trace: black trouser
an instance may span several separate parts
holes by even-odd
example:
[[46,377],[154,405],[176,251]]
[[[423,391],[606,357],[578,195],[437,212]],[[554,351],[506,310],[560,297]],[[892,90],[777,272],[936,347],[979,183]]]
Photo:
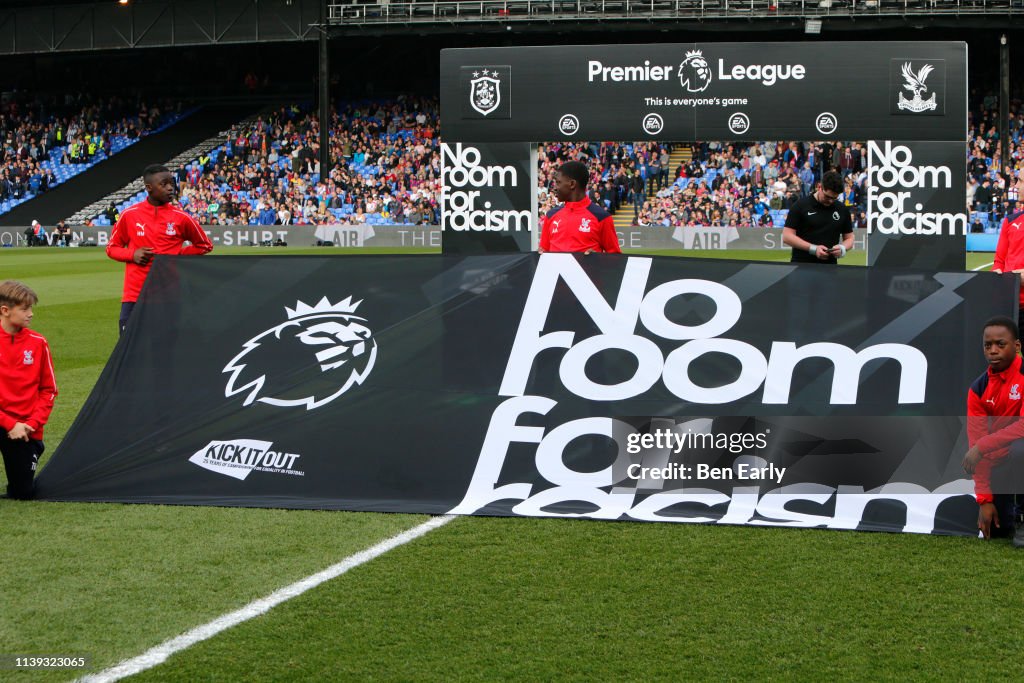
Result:
[[35,490],[34,477],[39,458],[44,450],[44,442],[37,440],[12,440],[5,433],[0,435],[0,452],[3,458],[8,484],[7,491],[9,498],[20,499],[30,499],[34,497]]
[[1024,502],[1024,439],[1020,439],[1010,444],[1007,456],[992,467],[990,483],[994,503],[999,519],[1000,529],[993,529],[993,537],[1012,536],[1016,525],[1018,525],[1018,517]]
[[136,302],[122,302],[121,310],[119,320],[119,335],[123,335],[125,331],[128,321]]

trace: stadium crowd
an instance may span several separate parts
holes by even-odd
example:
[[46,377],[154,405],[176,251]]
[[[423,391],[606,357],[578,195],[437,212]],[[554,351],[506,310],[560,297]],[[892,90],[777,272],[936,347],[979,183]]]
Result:
[[[439,224],[440,189],[439,112],[436,98],[402,97],[394,101],[352,104],[332,115],[331,152],[336,166],[323,178],[319,167],[319,121],[317,115],[295,106],[281,108],[233,131],[229,142],[214,152],[176,170],[182,207],[203,223],[217,225],[271,225],[344,223],[395,224]],[[789,207],[812,191],[824,172],[834,168],[843,174],[845,190],[839,200],[849,207],[856,228],[865,225],[867,148],[863,141],[760,142],[704,142],[692,145],[688,159],[672,166],[673,145],[659,142],[605,143],[561,141],[538,146],[540,216],[557,204],[551,189],[554,171],[567,160],[585,161],[591,171],[589,197],[614,213],[624,206],[631,208],[633,224],[672,227],[688,225],[781,226]],[[969,116],[967,205],[976,231],[993,228],[1002,217],[1004,199],[1014,205],[1024,194],[1023,110],[1017,100],[1011,104],[1010,139],[1013,168],[1006,174],[1000,173],[996,99],[988,95]],[[108,221],[116,220],[116,211],[109,211]]]
[[[437,99],[401,98],[395,101],[353,104],[334,114],[330,136],[335,167],[322,179],[319,164],[319,121],[317,115],[295,106],[283,107],[233,131],[229,143],[175,171],[179,182],[181,206],[204,225],[288,225],[344,223],[395,224],[439,224],[440,163]],[[557,203],[550,189],[556,167],[569,160],[583,160],[591,170],[590,198],[614,212],[624,205],[632,205],[635,225],[771,225],[777,218],[770,211],[784,209],[811,190],[826,168],[842,169],[848,188],[842,200],[854,208],[856,219],[863,220],[863,143],[759,143],[742,146],[710,141],[694,146],[691,162],[670,169],[671,144],[648,141],[640,143],[557,142],[538,146],[540,215]],[[107,222],[116,221],[116,210],[108,211]]]
[[1024,206],[1024,116],[1021,100],[1012,98],[1009,104],[1009,116],[1007,128],[1010,166],[1004,170],[1002,166],[1002,142],[999,137],[998,126],[999,106],[998,99],[995,95],[989,94],[980,99],[980,105],[968,113],[968,141],[966,203],[972,218],[972,232],[997,227],[1006,212],[1020,211]]
[[393,102],[352,105],[334,114],[330,133],[331,155],[336,165],[322,178],[319,159],[319,117],[296,106],[283,107],[233,131],[229,143],[188,165],[176,169],[182,207],[202,223],[212,225],[285,225],[347,223],[439,224],[440,158],[437,134],[439,112],[436,99],[402,98]]
[[577,160],[588,162],[592,177],[588,187],[590,198],[614,213],[624,205],[632,204],[633,224],[672,227],[691,225],[715,225],[740,227],[781,225],[785,211],[800,198],[812,191],[824,172],[833,168],[842,172],[846,189],[840,200],[850,206],[856,225],[864,224],[865,149],[863,143],[786,142],[729,143],[712,141],[694,145],[688,162],[670,168],[672,146],[655,142],[635,143],[556,143],[540,149],[541,215],[554,206],[555,200],[550,190],[554,170],[564,161]]
[[167,102],[146,102],[141,99],[122,96],[96,98],[84,93],[47,96],[17,92],[5,93],[0,109],[0,203],[24,199],[46,191],[70,174],[64,167],[70,165],[86,165],[103,158],[180,115],[180,104],[172,105]]

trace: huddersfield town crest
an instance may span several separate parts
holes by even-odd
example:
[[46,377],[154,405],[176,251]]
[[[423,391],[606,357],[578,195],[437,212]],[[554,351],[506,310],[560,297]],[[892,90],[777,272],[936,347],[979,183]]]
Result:
[[474,72],[474,77],[471,81],[470,103],[474,110],[485,116],[493,112],[501,105],[501,82],[496,73],[485,69],[479,72]]
[[460,83],[462,95],[462,118],[495,120],[511,118],[511,65],[488,65],[486,66],[460,66]]

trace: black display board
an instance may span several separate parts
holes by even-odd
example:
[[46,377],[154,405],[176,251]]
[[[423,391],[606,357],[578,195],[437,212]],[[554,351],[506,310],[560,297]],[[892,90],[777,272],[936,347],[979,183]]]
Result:
[[563,140],[644,140],[688,141],[705,140],[966,140],[967,87],[966,44],[957,42],[809,42],[805,43],[706,43],[564,46],[450,49],[441,52],[441,113],[444,141],[497,142]]
[[[964,149],[967,129],[967,50],[963,42],[811,42],[803,43],[694,43],[602,46],[549,46],[449,49],[441,52],[441,121],[446,145],[494,146],[487,162],[496,168],[522,164],[529,151],[493,144],[567,140],[586,141],[735,141],[808,140],[867,141],[879,149],[915,149],[911,155],[885,153],[889,169],[881,178],[886,181],[896,173],[896,184],[921,180],[911,187],[879,186],[879,192],[909,190],[900,212],[882,210],[891,203],[869,202],[869,264],[945,269],[963,268],[967,217],[963,210]],[[510,229],[511,222],[495,216],[488,227],[445,232],[442,243],[445,253],[528,251],[523,228]],[[514,206],[515,210],[529,210],[536,221],[536,202]],[[446,200],[442,201],[443,214],[453,211]],[[933,168],[946,169],[935,182]]]

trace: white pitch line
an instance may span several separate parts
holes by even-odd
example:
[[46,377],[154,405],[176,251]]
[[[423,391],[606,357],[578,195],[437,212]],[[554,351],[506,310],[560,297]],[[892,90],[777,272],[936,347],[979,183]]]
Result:
[[272,608],[379,556],[442,526],[452,520],[456,516],[440,516],[348,557],[326,569],[278,590],[235,611],[223,615],[210,622],[164,642],[136,657],[124,661],[99,673],[87,675],[77,680],[82,683],[111,683],[161,664],[174,654],[248,620],[268,612]]
[[972,269],[972,272],[977,272],[994,265],[994,261],[989,263],[985,264]]

